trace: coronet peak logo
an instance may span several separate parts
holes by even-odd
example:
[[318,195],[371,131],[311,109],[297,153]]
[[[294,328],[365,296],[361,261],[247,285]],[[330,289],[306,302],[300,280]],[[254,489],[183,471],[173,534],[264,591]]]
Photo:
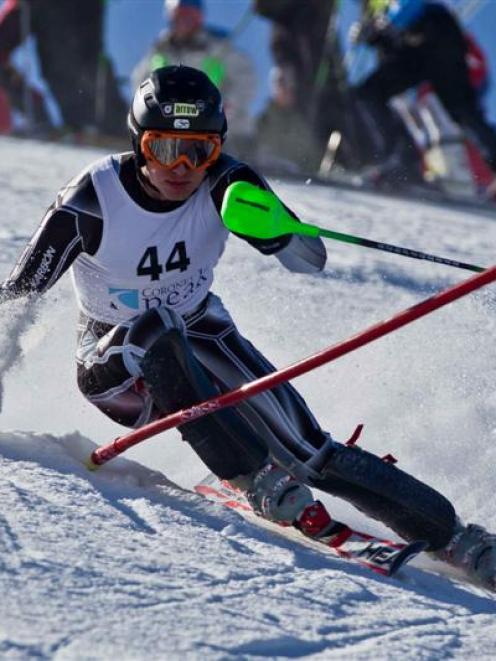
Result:
[[121,304],[129,308],[139,310],[139,291],[134,289],[113,288],[109,287],[108,291],[111,298],[111,307],[118,308]]

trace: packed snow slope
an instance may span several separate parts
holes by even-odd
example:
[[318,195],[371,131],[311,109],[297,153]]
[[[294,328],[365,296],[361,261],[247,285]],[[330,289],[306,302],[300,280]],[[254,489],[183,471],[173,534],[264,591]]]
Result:
[[[148,441],[93,474],[83,464],[93,448],[125,432],[85,402],[76,389],[74,357],[77,313],[67,275],[37,306],[21,301],[0,308],[0,381],[1,389],[0,480],[0,659],[10,659],[337,659],[491,659],[496,645],[496,598],[441,571],[443,566],[421,557],[396,579],[384,579],[349,563],[296,545],[186,491],[205,475],[203,467],[174,431]],[[365,423],[362,445],[379,454],[394,453],[402,467],[451,497],[461,517],[496,530],[494,501],[496,452],[496,322],[495,287],[489,287],[295,381],[320,421],[337,439],[346,440],[358,423]],[[215,289],[231,311],[240,328],[277,366],[284,366],[355,333],[470,275],[463,271],[357,247],[329,242],[326,272],[312,277],[287,273],[274,258],[264,257],[233,236],[216,275]],[[496,216],[449,210],[416,201],[401,201],[317,186],[272,182],[275,189],[304,220],[334,229],[482,265],[494,263]],[[2,139],[0,170],[2,208],[0,267],[5,278],[60,186],[100,154],[90,150]],[[334,498],[323,496],[334,514],[361,529],[382,534],[387,530]]]

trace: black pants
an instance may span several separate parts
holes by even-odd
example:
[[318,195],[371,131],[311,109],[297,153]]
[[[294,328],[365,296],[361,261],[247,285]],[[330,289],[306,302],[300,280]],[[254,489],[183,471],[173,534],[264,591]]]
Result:
[[[437,492],[375,456],[337,443],[319,427],[303,400],[292,386],[285,384],[249,399],[232,409],[242,424],[228,420],[218,426],[220,435],[207,429],[183,431],[193,421],[182,425],[183,435],[207,466],[220,477],[228,479],[257,470],[270,454],[290,472],[297,472],[302,465],[317,470],[318,461],[325,459],[324,465],[319,465],[317,479],[308,479],[308,472],[300,473],[301,479],[330,494],[344,498],[370,516],[380,519],[406,539],[427,539],[433,548],[440,548],[450,540],[456,516],[451,504]],[[226,391],[273,371],[273,367],[253,345],[240,335],[218,297],[210,294],[199,308],[184,318],[163,308],[155,308],[128,322],[109,328],[87,319],[80,329],[78,356],[78,381],[83,394],[102,411],[121,424],[139,425],[159,415],[141,376],[148,361],[157,366],[162,394],[173,393],[184,373],[175,368],[173,360],[161,361],[162,352],[172,350],[172,345],[160,342],[168,335],[182,338],[180,344],[191,348],[195,360],[219,390]]]
[[[96,126],[100,131],[112,135],[125,135],[126,105],[120,94],[112,66],[104,57],[103,40],[104,4],[102,0],[85,0],[81,2],[72,2],[68,0],[30,0],[25,6],[29,23],[29,31],[34,36],[42,73],[60,109],[64,124],[73,129],[78,129],[88,126]],[[20,6],[13,4],[0,13],[0,63],[7,61],[11,51],[20,44],[24,36],[21,28],[23,19]]]
[[407,48],[398,49],[387,53],[380,65],[365,81],[354,90],[358,108],[372,141],[372,150],[377,160],[384,160],[396,149],[398,144],[405,144],[406,136],[406,129],[399,125],[394,113],[388,106],[388,102],[391,98],[419,85],[424,82],[430,83],[443,105],[454,121],[462,127],[478,147],[490,166],[496,171],[496,131],[487,122],[482,111],[477,94],[471,84],[465,58],[465,50],[460,47],[444,48],[441,36],[439,47]]
[[[217,296],[210,293],[203,304],[189,316],[181,319],[158,308],[145,313],[140,317],[112,327],[87,319],[82,320],[77,357],[78,367],[78,385],[86,398],[117,423],[136,428],[160,416],[147,390],[143,386],[140,360],[156,339],[173,324],[183,331],[195,356],[220,391],[226,392],[275,370],[274,366],[247,340],[241,336],[229,314]],[[272,454],[277,457],[282,457],[283,463],[306,462],[330,437],[321,429],[302,398],[290,384],[284,384],[243,402],[234,408],[263,440]],[[170,374],[171,383],[175,376]]]

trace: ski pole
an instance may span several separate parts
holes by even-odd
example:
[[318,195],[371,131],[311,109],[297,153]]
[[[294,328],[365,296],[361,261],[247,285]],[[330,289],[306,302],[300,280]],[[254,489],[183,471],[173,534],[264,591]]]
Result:
[[477,272],[485,271],[483,267],[402,247],[352,235],[324,229],[314,225],[297,221],[287,210],[274,193],[259,188],[246,182],[235,182],[229,186],[222,206],[221,215],[225,226],[230,230],[236,233],[262,239],[274,238],[286,234],[297,234],[315,237],[319,236],[346,243],[353,244],[395,254]]
[[240,402],[319,367],[355,350],[420,318],[496,280],[496,265],[481,273],[440,292],[429,298],[404,310],[387,320],[378,323],[341,342],[289,366],[273,372],[231,391],[170,414],[116,439],[109,444],[98,448],[92,453],[86,465],[90,470],[94,470],[131,447],[159,433]]

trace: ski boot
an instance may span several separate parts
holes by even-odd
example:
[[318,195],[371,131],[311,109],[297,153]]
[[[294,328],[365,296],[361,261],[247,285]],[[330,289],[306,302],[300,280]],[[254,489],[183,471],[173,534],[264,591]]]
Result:
[[433,553],[434,557],[464,571],[471,580],[489,590],[496,592],[496,535],[488,533],[483,527],[473,524],[464,526],[459,521],[451,540],[444,549]]
[[315,500],[304,509],[292,524],[305,535],[318,540],[324,537],[335,537],[335,541],[336,547],[354,533],[349,527],[339,521],[333,520],[323,503],[318,500]]
[[245,496],[255,512],[267,520],[286,525],[291,525],[308,505],[315,501],[309,488],[297,480],[275,463],[270,462],[263,465],[261,469],[248,475],[228,480],[233,486],[245,492]]
[[267,463],[258,471],[248,477],[249,481],[242,484],[238,480],[230,480],[231,483],[245,491],[246,498],[255,511],[262,517],[286,526],[292,525],[308,537],[317,538],[349,528],[332,520],[324,505],[313,497],[311,490],[274,463]]

